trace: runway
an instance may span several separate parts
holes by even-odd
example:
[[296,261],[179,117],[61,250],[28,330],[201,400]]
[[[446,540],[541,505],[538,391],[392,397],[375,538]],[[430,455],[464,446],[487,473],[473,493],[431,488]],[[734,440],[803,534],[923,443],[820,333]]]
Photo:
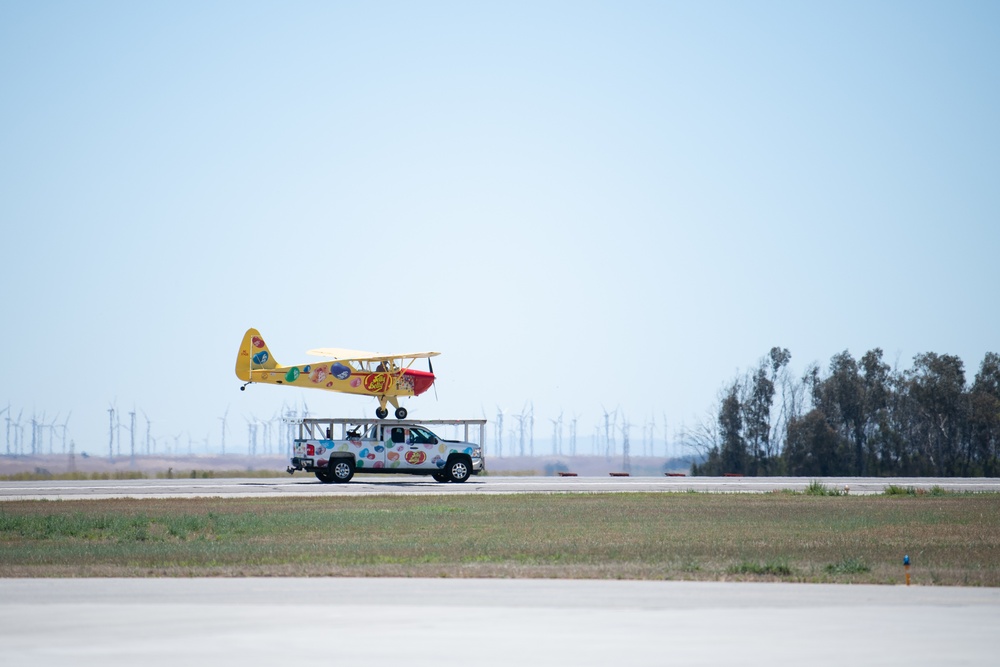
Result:
[[994,665],[1000,645],[1000,589],[628,581],[295,578],[291,579],[0,579],[0,662],[7,666],[212,664],[217,665],[487,665],[741,665],[745,667],[800,663],[819,665],[905,664],[911,667],[943,664]]
[[[814,479],[786,477],[534,477],[478,476],[462,484],[434,482],[430,477],[398,475],[358,475],[348,484],[323,484],[312,476],[298,475],[279,478],[177,479],[46,481],[0,482],[0,500],[54,500],[132,498],[335,496],[342,495],[441,495],[539,493],[707,492],[712,493],[765,493],[785,490],[804,491]],[[825,486],[854,494],[882,494],[888,486],[907,487],[928,491],[935,487],[950,491],[971,492],[1000,492],[1000,478],[817,478]]]

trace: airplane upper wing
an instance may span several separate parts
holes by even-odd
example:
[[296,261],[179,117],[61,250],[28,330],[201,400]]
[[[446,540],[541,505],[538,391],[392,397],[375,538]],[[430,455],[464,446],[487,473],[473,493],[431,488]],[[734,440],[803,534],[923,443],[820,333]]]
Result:
[[427,358],[440,355],[439,352],[393,353],[386,354],[369,352],[340,348],[317,348],[306,351],[309,355],[326,357],[342,361],[388,361],[398,359],[410,359]]

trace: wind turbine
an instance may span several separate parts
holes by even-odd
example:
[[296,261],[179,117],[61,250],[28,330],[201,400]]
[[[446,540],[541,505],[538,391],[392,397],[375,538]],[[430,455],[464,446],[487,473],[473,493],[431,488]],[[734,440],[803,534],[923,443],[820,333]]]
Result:
[[267,453],[270,455],[280,450],[281,428],[282,419],[281,414],[281,410],[276,410],[267,424]]
[[[223,457],[225,454],[225,441],[227,421],[229,406],[227,406],[224,416],[219,418],[222,423],[222,429],[221,450]],[[207,447],[207,440],[206,442],[206,449]]]
[[145,447],[145,452],[147,456],[151,455],[153,452],[151,448],[151,421],[148,416],[144,411],[141,411],[144,418],[147,426],[146,430]]
[[115,446],[116,454],[119,458],[121,455],[121,427],[120,414],[117,410],[115,413]]
[[49,422],[47,426],[49,433],[49,445],[48,452],[51,456],[54,452],[53,441],[55,426],[59,416],[58,412],[51,422]]
[[666,412],[663,412],[663,421],[664,443],[664,456],[669,459],[670,455],[670,452],[668,436],[668,424],[666,414]]
[[518,455],[522,457],[525,455],[525,441],[524,437],[525,415],[522,413],[511,415],[517,420],[518,426],[518,442],[519,450]]
[[[31,447],[31,454],[32,456],[36,455],[37,442],[38,432],[38,421],[33,410],[31,421],[32,430]],[[43,415],[44,418],[44,412]]]
[[18,455],[22,453],[23,441],[23,427],[21,424],[21,419],[23,415],[23,407],[19,412],[18,417],[14,424],[15,438],[15,455]]
[[549,421],[553,424],[552,441],[552,454],[557,456],[558,452],[558,420],[549,418]]
[[251,457],[256,455],[257,425],[257,421],[255,416],[252,421],[250,418],[244,417],[248,428],[248,452]]
[[108,410],[109,416],[109,460],[114,461],[114,428],[115,408],[113,404]]
[[534,456],[534,447],[533,434],[534,416],[533,401],[529,402],[528,423],[529,447],[529,452],[532,457]]
[[623,441],[623,464],[625,472],[630,472],[630,452],[629,435],[631,427],[631,423],[627,419],[623,412],[622,419],[622,424],[621,429]]
[[615,408],[612,414],[610,450],[610,456],[614,456],[617,452],[615,436],[615,428],[616,430],[620,410],[620,406]]
[[575,457],[577,452],[576,437],[577,439],[577,427],[578,417],[574,412],[574,415],[570,422],[570,450],[569,455]]
[[496,437],[497,439],[497,456],[502,458],[503,452],[502,438],[503,432],[503,426],[504,414],[502,409],[497,405]]
[[135,463],[135,417],[136,415],[134,405],[133,410],[129,412],[130,420],[130,424],[129,428],[130,434],[130,466],[134,467]]
[[62,452],[66,454],[66,443],[67,425],[72,413],[71,410],[64,421],[60,426],[61,432]]
[[8,405],[1,414],[5,413],[8,415],[5,417],[6,423],[6,453],[9,457],[11,453],[10,442],[11,419],[10,414],[10,404],[8,401]]
[[604,417],[605,447],[605,454],[606,458],[610,458],[611,452],[611,433],[610,414],[602,404],[602,409]]
[[553,425],[553,439],[552,446],[554,455],[561,455],[562,424],[563,418],[563,412],[561,411],[558,419],[550,419]]

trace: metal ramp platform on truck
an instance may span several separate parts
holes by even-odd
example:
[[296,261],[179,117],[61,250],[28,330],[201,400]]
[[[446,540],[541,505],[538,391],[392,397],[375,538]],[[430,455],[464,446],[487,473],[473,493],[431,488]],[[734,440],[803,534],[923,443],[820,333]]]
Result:
[[[464,433],[462,440],[468,442],[476,442],[483,449],[485,445],[485,428],[488,420],[481,419],[447,420],[434,419],[426,420],[412,419],[400,420],[369,418],[304,418],[291,422],[298,425],[298,440],[315,439],[346,439],[349,426],[360,427],[364,430],[373,425],[395,426],[404,425],[445,426],[464,427]],[[470,440],[470,427],[478,426],[479,436],[478,440]],[[334,431],[334,426],[340,426],[339,434]]]

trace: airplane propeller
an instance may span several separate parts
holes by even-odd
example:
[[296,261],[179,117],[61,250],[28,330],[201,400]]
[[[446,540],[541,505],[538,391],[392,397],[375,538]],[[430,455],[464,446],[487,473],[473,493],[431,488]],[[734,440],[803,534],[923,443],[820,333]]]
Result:
[[[427,357],[429,367],[429,371],[433,376],[433,372],[434,374],[432,362],[430,357]],[[432,384],[434,389],[435,397],[436,401],[439,401],[438,393],[436,387],[436,380]]]

